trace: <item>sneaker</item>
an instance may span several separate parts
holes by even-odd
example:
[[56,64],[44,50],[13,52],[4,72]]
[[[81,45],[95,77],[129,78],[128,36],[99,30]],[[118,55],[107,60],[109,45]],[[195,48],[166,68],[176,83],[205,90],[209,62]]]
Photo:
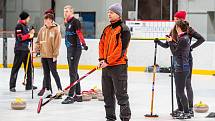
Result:
[[43,95],[44,98],[51,98],[52,94],[53,93],[49,90],[45,90],[44,94]]
[[64,104],[71,104],[75,102],[74,98],[70,97],[68,97],[61,103]]
[[191,119],[190,113],[182,113],[177,117],[175,118],[177,119]]
[[129,121],[129,119],[128,118],[125,118],[121,119],[121,121]]
[[75,101],[79,102],[83,102],[82,97],[82,95],[75,95],[74,100]]
[[183,111],[179,111],[175,113],[171,116],[175,118],[178,117],[183,114]]
[[177,117],[183,112],[178,109],[177,109],[175,110],[171,113],[169,114],[173,117]]
[[194,113],[193,109],[189,109],[190,116],[193,117],[194,117]]
[[[28,87],[27,87],[26,86],[26,90],[32,90],[31,86],[30,88]],[[33,90],[36,90],[38,88],[35,86],[33,86]]]
[[205,117],[208,118],[215,118],[215,112],[212,112],[210,113]]
[[44,87],[43,89],[40,90],[38,94],[38,96],[43,96],[43,95],[45,91]]
[[106,120],[107,121],[115,121],[116,119],[117,118],[113,119],[115,118],[111,118]]
[[16,91],[15,87],[14,87],[9,90],[12,92],[16,92]]

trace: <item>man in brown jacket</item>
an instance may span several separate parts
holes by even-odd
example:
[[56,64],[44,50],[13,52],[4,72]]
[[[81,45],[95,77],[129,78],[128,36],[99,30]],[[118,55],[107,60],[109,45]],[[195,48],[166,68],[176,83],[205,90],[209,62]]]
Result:
[[50,70],[56,82],[59,91],[60,90],[61,92],[62,88],[59,76],[56,68],[57,66],[57,58],[59,54],[59,50],[61,42],[61,36],[60,29],[59,25],[58,25],[53,22],[54,18],[54,15],[49,13],[45,15],[44,20],[44,25],[40,30],[38,34],[38,39],[36,43],[36,51],[40,51],[41,57],[42,58],[41,60],[43,68],[44,76],[43,82],[43,86],[39,93],[38,92],[38,96],[42,96],[44,94],[45,90],[48,90],[49,94],[50,96],[52,92],[51,83]]

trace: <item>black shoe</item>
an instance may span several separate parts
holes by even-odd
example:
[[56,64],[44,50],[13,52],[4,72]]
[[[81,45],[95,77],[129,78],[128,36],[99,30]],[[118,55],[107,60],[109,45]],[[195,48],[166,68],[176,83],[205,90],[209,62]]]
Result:
[[212,112],[210,113],[205,117],[208,118],[215,118],[215,112]]
[[16,92],[16,91],[15,87],[14,87],[9,90],[12,92]]
[[190,113],[180,113],[182,114],[175,118],[178,119],[191,119]]
[[43,96],[43,95],[45,91],[44,87],[43,89],[40,90],[38,94],[38,96]]
[[189,109],[190,116],[193,117],[194,117],[194,111],[191,109]]
[[75,101],[79,102],[83,102],[82,97],[82,95],[76,95],[74,98]]
[[108,121],[114,121],[116,120],[110,119],[105,120]]
[[64,104],[71,104],[75,102],[74,98],[70,97],[68,97],[61,103]]
[[105,121],[115,121],[116,120],[116,116],[112,115],[114,116],[109,116],[108,119],[106,115],[107,120]]
[[[26,90],[32,90],[32,88],[30,87],[26,87]],[[33,86],[33,90],[36,90],[38,88],[35,86]]]
[[129,121],[129,119],[128,118],[125,118],[121,119],[121,121]]
[[178,109],[177,109],[175,110],[171,113],[169,114],[173,117],[177,117],[183,112]]

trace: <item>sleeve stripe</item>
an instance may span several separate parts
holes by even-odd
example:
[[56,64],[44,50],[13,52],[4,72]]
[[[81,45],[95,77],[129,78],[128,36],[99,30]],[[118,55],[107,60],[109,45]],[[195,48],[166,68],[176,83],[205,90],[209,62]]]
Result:
[[23,30],[16,30],[16,32],[21,32]]

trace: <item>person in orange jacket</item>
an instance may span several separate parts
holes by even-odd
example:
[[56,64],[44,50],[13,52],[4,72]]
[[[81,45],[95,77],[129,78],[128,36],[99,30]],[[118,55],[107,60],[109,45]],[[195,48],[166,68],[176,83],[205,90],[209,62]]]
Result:
[[115,95],[120,107],[120,119],[123,121],[129,121],[131,116],[131,112],[129,104],[129,97],[127,91],[127,76],[128,78],[127,71],[127,50],[130,40],[131,35],[128,27],[123,23],[121,19],[122,13],[122,8],[121,4],[117,3],[110,6],[108,12],[108,16],[110,23],[104,30],[99,43],[99,67],[102,68],[102,89],[104,97],[105,106],[106,114],[107,121],[112,121],[116,120],[115,109]]

